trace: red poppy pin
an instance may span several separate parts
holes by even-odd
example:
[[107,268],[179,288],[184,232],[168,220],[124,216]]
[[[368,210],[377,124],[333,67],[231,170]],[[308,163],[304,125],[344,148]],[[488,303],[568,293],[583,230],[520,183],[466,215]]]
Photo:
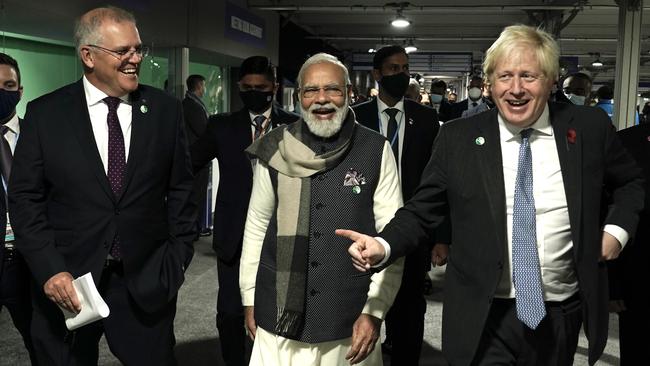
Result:
[[575,144],[577,134],[575,129],[571,128],[569,128],[567,132],[567,141],[571,144]]

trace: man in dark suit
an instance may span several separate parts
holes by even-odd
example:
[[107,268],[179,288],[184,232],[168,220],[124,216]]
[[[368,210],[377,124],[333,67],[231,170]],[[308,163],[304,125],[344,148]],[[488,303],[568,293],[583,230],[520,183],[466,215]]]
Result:
[[[202,75],[192,74],[186,80],[187,90],[185,96],[182,102],[187,135],[189,145],[193,144],[202,136],[206,129],[209,115],[206,107],[202,99],[205,93],[205,79]],[[208,224],[208,207],[206,204],[209,175],[209,166],[205,165],[202,169],[195,173],[195,177],[193,189],[193,199],[198,205],[198,214],[196,227],[199,234],[205,236],[210,235],[211,231]]]
[[440,79],[432,81],[430,92],[430,100],[433,108],[436,109],[438,116],[438,120],[441,122],[445,122],[449,119],[453,106],[446,98],[447,92],[447,85],[445,81]]
[[[400,172],[402,193],[405,201],[410,199],[419,183],[424,169],[431,155],[432,146],[439,128],[436,111],[404,97],[409,80],[409,64],[407,54],[401,46],[388,46],[377,51],[373,59],[373,77],[380,85],[378,98],[352,107],[359,123],[384,135],[392,146]],[[391,352],[391,363],[402,365],[417,365],[419,361],[424,329],[424,316],[426,309],[426,302],[423,295],[425,275],[430,266],[430,253],[434,238],[420,242],[417,249],[406,257],[401,286],[396,298],[386,317],[386,331],[387,337],[383,347]],[[441,259],[437,264],[443,264],[446,257],[447,245],[441,244],[434,247]]]
[[464,111],[471,109],[476,108],[481,104],[486,102],[483,97],[483,93],[484,89],[483,80],[480,76],[472,76],[469,83],[467,87],[468,94],[468,98],[461,101],[453,104],[448,116],[448,120],[456,119],[461,117]]
[[2,235],[0,235],[0,311],[4,306],[9,311],[14,325],[21,335],[33,365],[37,364],[33,349],[30,332],[31,316],[32,309],[29,288],[30,273],[24,260],[15,247],[15,240],[12,227],[8,220],[7,209],[7,185],[11,172],[13,151],[20,133],[20,127],[21,121],[16,113],[16,107],[22,96],[23,90],[18,63],[9,55],[0,52],[0,129],[2,141],[0,143],[0,170],[2,178],[2,198],[0,198],[0,228]]
[[246,339],[243,308],[239,287],[239,266],[245,222],[252,186],[253,178],[251,160],[244,150],[255,140],[279,125],[296,121],[299,117],[284,110],[272,100],[277,90],[275,68],[265,56],[252,56],[242,62],[239,72],[239,91],[245,107],[236,112],[219,114],[210,117],[206,132],[191,148],[192,163],[195,173],[215,158],[219,162],[220,178],[214,213],[213,247],[217,255],[218,280],[219,284],[217,303],[217,324],[223,357],[227,366],[244,365],[246,356]]
[[609,303],[619,315],[620,366],[635,365],[647,357],[647,337],[638,337],[650,328],[650,305],[647,294],[647,280],[650,276],[650,268],[647,263],[650,255],[650,194],[650,125],[642,124],[619,131],[618,134],[623,144],[629,152],[643,169],[645,180],[645,206],[640,215],[639,225],[631,243],[627,246],[618,259],[610,263],[610,291],[612,303]]
[[[192,257],[194,210],[190,200],[193,177],[185,138],[181,102],[157,89],[138,84],[138,72],[140,64],[147,51],[142,45],[133,16],[118,7],[95,8],[81,16],[75,29],[75,42],[85,72],[82,79],[29,103],[16,150],[9,188],[10,215],[17,241],[17,247],[26,260],[35,280],[32,335],[39,364],[47,365],[97,365],[99,340],[103,332],[113,354],[125,365],[176,365],[173,350],[175,342],[173,327],[177,293],[184,279],[184,272]],[[67,330],[61,308],[78,313],[82,306],[72,283],[73,279],[89,272],[111,311],[108,317],[71,332]]]
[[[443,317],[442,350],[451,365],[521,364],[526,365],[572,365],[580,328],[583,322],[589,343],[589,363],[593,364],[601,355],[607,340],[608,324],[607,272],[603,260],[614,259],[635,231],[644,196],[641,174],[636,164],[624,150],[604,112],[600,109],[547,102],[559,69],[559,48],[550,34],[532,27],[519,25],[507,27],[486,53],[484,68],[497,109],[443,125],[420,186],[413,197],[379,235],[379,239],[344,230],[338,232],[356,241],[349,249],[356,267],[363,270],[383,260],[388,263],[416,248],[420,238],[442,221],[448,208],[452,224],[453,249],[450,254],[446,272]],[[603,185],[611,190],[613,199],[603,224],[599,216]]]

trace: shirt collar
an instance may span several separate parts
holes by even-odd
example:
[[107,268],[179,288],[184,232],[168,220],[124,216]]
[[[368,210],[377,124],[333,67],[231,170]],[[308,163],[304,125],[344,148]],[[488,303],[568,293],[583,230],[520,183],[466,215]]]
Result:
[[[99,89],[95,86],[87,79],[85,75],[82,77],[85,95],[88,106],[93,106],[99,103],[103,103],[104,98],[108,97],[108,95]],[[128,103],[128,94],[127,94],[120,97],[123,103]]]
[[[531,128],[538,132],[549,136],[553,136],[553,130],[550,121],[550,117],[548,104],[546,104],[544,109],[538,120],[533,123],[533,124],[525,128]],[[499,112],[498,117],[499,126],[501,133],[501,141],[506,142],[510,141],[518,137],[519,134],[524,128],[512,125],[506,122],[503,118]]]
[[404,111],[404,98],[402,97],[395,105],[391,107],[384,103],[381,99],[382,98],[377,97],[378,109],[380,113],[383,113],[385,109],[389,108],[393,108],[397,109],[401,112],[403,113]]
[[[271,114],[272,108],[272,103],[271,105],[267,110],[260,114],[265,116],[267,120],[269,119]],[[248,111],[251,122],[253,122],[255,117],[261,115],[258,113],[254,113],[249,110]]]
[[15,113],[13,117],[8,121],[4,124],[6,126],[16,135],[20,133],[20,131],[19,118],[17,113]]

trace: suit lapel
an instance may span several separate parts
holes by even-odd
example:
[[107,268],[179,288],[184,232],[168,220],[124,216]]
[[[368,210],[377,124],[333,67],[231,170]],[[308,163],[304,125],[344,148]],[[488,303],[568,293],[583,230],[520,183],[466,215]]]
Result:
[[576,246],[580,243],[580,230],[582,199],[582,175],[580,169],[582,165],[582,140],[581,131],[573,126],[573,117],[570,113],[571,108],[559,108],[563,106],[554,103],[550,103],[550,121],[552,125],[560,163],[565,192],[568,208],[571,227],[573,244]]
[[409,160],[404,158],[404,157],[408,156],[411,145],[412,140],[417,133],[411,108],[409,104],[407,99],[404,99],[404,118],[402,122],[404,125],[404,134],[402,150],[402,171],[405,167],[405,163]]
[[73,132],[83,152],[83,159],[87,162],[89,169],[93,172],[102,188],[112,201],[115,199],[108,180],[97,146],[93,132],[82,82],[80,79],[70,91],[69,99],[65,102],[69,104],[62,109],[70,111],[70,121]]
[[141,92],[141,88],[129,95],[132,108],[131,134],[129,152],[126,168],[126,173],[123,179],[123,188],[117,200],[119,201],[128,188],[128,186],[136,170],[141,159],[145,152],[146,145],[148,138],[147,127],[152,125],[150,120],[152,113],[148,113],[150,107],[145,97]]
[[[482,179],[483,189],[486,193],[489,205],[489,212],[492,219],[497,237],[497,243],[507,243],[506,214],[506,203],[503,170],[502,153],[500,143],[500,135],[496,109],[488,113],[482,115],[486,116],[476,123],[477,130],[475,135],[469,136],[472,140],[471,147],[478,156],[480,175]],[[497,250],[504,251],[504,245],[499,245]],[[476,184],[473,182],[463,182],[466,184]],[[465,169],[474,169],[475,167],[470,166]],[[503,252],[498,255],[502,256]]]

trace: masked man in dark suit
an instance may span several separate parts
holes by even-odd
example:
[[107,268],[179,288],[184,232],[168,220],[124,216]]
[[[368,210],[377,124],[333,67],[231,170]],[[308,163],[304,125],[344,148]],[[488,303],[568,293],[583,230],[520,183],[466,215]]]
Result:
[[[17,247],[26,260],[36,283],[32,327],[32,335],[39,363],[45,365],[97,365],[99,340],[103,333],[112,352],[125,365],[175,365],[173,321],[175,315],[177,293],[184,279],[184,272],[192,257],[194,210],[190,200],[193,178],[185,138],[181,102],[159,90],[138,83],[138,71],[146,51],[140,39],[133,16],[118,7],[95,8],[81,16],[75,28],[75,42],[85,72],[82,79],[35,100],[29,103],[16,150],[9,188],[10,215],[17,241]],[[110,309],[110,316],[69,333],[60,307],[72,312],[81,311],[81,304],[71,280],[89,272]]]
[[[403,196],[406,201],[411,197],[419,183],[426,164],[429,160],[434,140],[437,134],[439,127],[436,111],[404,97],[409,81],[409,61],[405,50],[399,45],[381,48],[377,51],[373,59],[373,76],[380,86],[378,98],[352,107],[359,123],[380,133],[386,137],[391,145],[399,168]],[[386,318],[386,331],[387,337],[383,348],[390,351],[391,363],[402,365],[417,365],[419,361],[424,329],[424,316],[426,309],[426,302],[424,298],[424,282],[426,273],[430,266],[430,254],[434,238],[419,243],[417,250],[406,257],[401,286],[396,298]],[[443,264],[447,251],[447,244],[440,244],[433,248],[439,253],[440,261],[436,264]]]
[[251,160],[244,151],[251,143],[279,125],[296,121],[299,117],[284,110],[272,100],[277,90],[275,68],[265,56],[252,56],[243,61],[239,71],[239,91],[245,108],[233,113],[225,113],[212,116],[209,120],[206,132],[191,148],[192,164],[196,172],[216,157],[219,164],[220,178],[214,213],[213,247],[217,254],[218,277],[219,285],[217,304],[217,321],[222,353],[227,366],[245,365],[245,344],[246,340],[243,309],[239,286],[239,266],[245,221],[252,187],[253,177]]
[[11,225],[8,220],[7,197],[7,185],[11,172],[13,152],[15,148],[20,131],[21,120],[16,113],[16,106],[22,97],[23,91],[18,63],[9,55],[0,52],[0,139],[0,169],[2,176],[2,198],[0,198],[0,226],[1,230],[0,243],[0,311],[3,307],[8,310],[15,326],[21,335],[33,365],[37,364],[33,349],[30,332],[32,309],[29,286],[30,280],[30,273],[24,260],[15,247],[15,236]]
[[[603,110],[548,102],[551,88],[558,75],[559,47],[550,34],[534,28],[519,25],[507,27],[487,52],[483,68],[497,109],[443,125],[421,183],[414,196],[376,238],[348,231],[338,231],[356,241],[349,248],[358,269],[391,261],[416,248],[419,239],[441,222],[448,209],[451,218],[453,244],[446,271],[442,334],[442,352],[451,365],[521,364],[526,365],[572,365],[582,323],[589,341],[589,363],[593,364],[602,354],[608,335],[608,301],[606,260],[615,258],[635,231],[644,196],[642,179],[637,165],[625,151]],[[603,223],[599,217],[603,186],[611,191],[613,199]]]

